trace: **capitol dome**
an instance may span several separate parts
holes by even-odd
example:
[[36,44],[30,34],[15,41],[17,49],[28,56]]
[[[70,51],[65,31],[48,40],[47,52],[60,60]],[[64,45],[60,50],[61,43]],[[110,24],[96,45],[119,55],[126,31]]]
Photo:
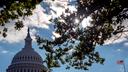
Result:
[[34,63],[32,62],[37,63],[44,63],[41,61],[43,61],[39,54],[38,53],[33,50],[35,49],[29,49],[23,48],[22,50],[15,55],[13,59],[11,64],[22,63],[28,62],[26,63],[30,62],[28,63]]
[[23,49],[14,56],[10,66],[8,68],[6,72],[46,72],[49,70],[43,65],[43,61],[40,55],[35,51],[34,50],[32,47],[32,40],[29,33],[29,29],[28,28],[28,33],[26,38],[25,39],[25,45]]

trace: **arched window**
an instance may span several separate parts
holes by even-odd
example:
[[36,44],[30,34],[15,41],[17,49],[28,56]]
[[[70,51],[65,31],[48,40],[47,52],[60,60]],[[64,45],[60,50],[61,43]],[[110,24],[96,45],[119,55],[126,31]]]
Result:
[[36,68],[35,71],[36,72]]
[[28,60],[30,60],[29,57],[28,55]]
[[18,60],[20,58],[18,57],[14,60]]
[[35,60],[35,57],[32,58]]
[[22,58],[24,61],[24,56]]
[[27,59],[26,55],[25,57],[25,61]]
[[24,69],[24,72],[26,72],[26,69]]
[[21,57],[18,59],[21,60],[23,58]]
[[20,71],[21,72],[23,72],[21,68]]
[[15,68],[14,71],[15,72],[16,72]]
[[30,71],[33,72],[33,70]]
[[29,68],[27,72],[30,72]]
[[19,72],[18,68],[16,72]]
[[31,55],[31,60],[33,60],[32,57]]
[[37,60],[37,58],[35,57],[36,62]]

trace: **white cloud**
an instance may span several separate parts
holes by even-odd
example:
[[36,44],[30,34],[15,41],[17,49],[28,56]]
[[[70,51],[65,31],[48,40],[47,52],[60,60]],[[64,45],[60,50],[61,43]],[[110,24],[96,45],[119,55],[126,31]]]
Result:
[[25,27],[19,31],[17,31],[13,28],[10,27],[7,33],[9,35],[5,38],[1,37],[1,39],[0,39],[2,42],[6,42],[13,43],[21,41],[24,37],[25,39],[26,33],[27,35],[26,31],[27,31]]
[[9,51],[4,50],[2,51],[0,52],[4,54],[5,54],[9,52]]
[[51,10],[50,13],[51,11],[51,16],[54,18],[59,16],[63,13],[62,12],[66,11],[65,10],[68,6],[68,0],[56,0],[54,1],[50,0],[46,0],[46,1],[50,6]]
[[91,25],[90,22],[91,21],[92,21],[91,17],[89,15],[88,17],[83,19],[82,23],[81,23],[83,28],[84,28]]
[[[48,19],[50,18],[46,17],[48,16],[44,14],[42,10],[40,5],[37,5],[36,9],[32,12],[34,13],[32,16],[26,17],[24,21],[23,20],[24,26],[20,31],[16,31],[14,28],[14,25],[15,21],[11,21],[11,22],[6,24],[6,27],[9,27],[8,30],[7,34],[9,35],[5,38],[1,36],[0,39],[1,42],[16,43],[21,41],[25,39],[24,38],[26,37],[27,32],[27,28],[30,27],[44,28],[48,29],[49,28],[47,24],[48,22],[49,24]],[[35,35],[36,31],[35,29],[32,29],[30,33],[32,36],[33,39],[34,37],[34,33]]]
[[118,52],[122,51],[122,49],[118,48],[120,49],[117,49]]
[[23,21],[25,22],[25,24],[35,27],[43,28],[47,28],[48,29],[49,28],[48,25],[50,23],[49,19],[50,21],[51,16],[44,13],[44,9],[40,6],[42,5],[37,5],[35,10],[33,10],[33,15],[25,19],[27,20]]
[[6,50],[0,46],[0,53],[3,54],[13,54],[13,52],[11,52],[7,50]]
[[113,37],[105,41],[105,45],[111,44],[115,44],[123,42],[127,40],[128,39],[124,37],[126,36],[123,36],[119,38],[117,36],[113,36]]
[[[67,3],[68,5],[68,0],[63,0],[66,2],[59,1],[61,0],[57,0],[53,3],[51,0],[47,0],[47,2],[49,2],[48,4],[52,7],[49,7],[57,12],[55,14],[53,11],[51,15],[48,15],[44,13],[45,9],[44,10],[40,4],[35,7],[37,8],[33,10],[33,15],[25,18],[24,23],[25,26],[20,31],[16,31],[14,28],[14,26],[13,26],[15,21],[12,21],[11,24],[9,22],[7,25],[9,28],[8,32],[8,36],[6,38],[0,37],[0,41],[2,42],[15,43],[22,41],[26,37],[27,31],[28,26],[33,28],[31,31],[31,34],[33,39],[35,38],[34,35],[34,34],[38,33],[37,32],[36,28],[35,30],[34,27],[37,28],[41,28],[50,29],[49,26],[50,22],[49,20],[53,17],[55,17],[61,15],[65,8],[69,7],[71,10],[76,11],[76,8],[73,6],[68,6]],[[123,35],[119,38],[118,38],[119,34],[113,37],[108,40],[105,41],[107,45],[108,44],[119,43],[127,40],[126,36],[127,38],[126,34],[128,34],[128,32],[125,32],[125,34],[121,34]],[[82,22],[82,25],[80,26],[85,27],[90,25],[89,21],[92,19],[89,17],[85,18]],[[54,35],[58,37],[59,37],[59,34],[54,34],[56,33],[52,32],[53,36],[51,37],[54,38]],[[125,20],[123,23],[123,24],[128,25],[128,20]],[[116,37],[117,39],[115,39]],[[60,5],[62,6],[59,6]]]
[[114,36],[108,40],[105,41],[106,44],[111,44],[120,43],[128,40],[128,19],[127,19],[123,21],[122,24],[122,25],[126,27],[124,30],[127,32],[120,33]]
[[[0,37],[0,40],[1,42],[16,43],[21,41],[24,40],[25,36],[26,37],[28,25],[30,27],[32,27],[31,32],[30,32],[32,36],[32,38],[35,38],[34,35],[35,34],[37,33],[37,29],[39,28],[40,28],[44,29],[43,28],[47,29],[51,29],[49,27],[50,21],[49,21],[52,16],[56,16],[59,15],[64,11],[63,7],[59,7],[55,5],[60,3],[59,0],[58,1],[53,3],[51,1],[51,0],[48,1],[51,2],[50,5],[51,3],[51,7],[54,11],[55,9],[57,13],[57,15],[55,13],[51,15],[48,15],[43,12],[46,11],[42,8],[40,4],[35,7],[37,8],[33,10],[33,15],[30,16],[25,18],[24,22],[23,20],[24,26],[20,31],[16,31],[14,28],[14,25],[15,21],[11,21],[10,23],[6,24],[6,27],[9,27],[8,32],[7,34],[9,35],[5,38],[4,39],[1,35]],[[64,3],[64,8],[66,5],[65,4],[67,3]],[[2,29],[1,27],[0,29]],[[34,29],[35,27],[36,29]]]
[[126,42],[125,41],[124,46],[128,47],[128,42]]

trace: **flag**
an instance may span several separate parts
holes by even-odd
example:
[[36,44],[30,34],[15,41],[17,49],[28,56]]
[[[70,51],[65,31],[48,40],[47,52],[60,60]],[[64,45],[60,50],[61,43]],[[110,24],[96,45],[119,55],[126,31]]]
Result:
[[124,61],[123,60],[119,60],[118,59],[117,64],[124,64]]

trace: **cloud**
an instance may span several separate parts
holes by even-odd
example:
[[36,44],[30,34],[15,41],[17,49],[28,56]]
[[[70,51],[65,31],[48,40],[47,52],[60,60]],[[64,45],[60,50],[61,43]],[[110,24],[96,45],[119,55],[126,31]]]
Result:
[[128,42],[126,42],[125,41],[124,46],[128,47]]
[[84,28],[91,25],[90,22],[91,21],[92,21],[91,17],[90,16],[88,17],[83,19],[82,23],[81,23],[83,28]]
[[[10,22],[11,23],[7,23],[6,26],[7,28],[8,26],[8,33],[7,31],[8,36],[5,38],[1,36],[0,35],[0,40],[1,42],[5,42],[6,44],[6,42],[11,43],[16,43],[21,41],[24,40],[25,36],[26,37],[27,32],[27,28],[30,27],[44,28],[48,29],[49,28],[47,24],[48,23],[48,19],[49,19],[43,12],[40,5],[37,5],[36,9],[32,12],[35,13],[31,16],[25,18],[25,20],[23,20],[24,26],[20,31],[15,30],[14,27],[15,20]],[[30,33],[32,36],[33,39],[35,37],[33,37],[36,32],[37,32],[36,29],[33,28],[33,30],[32,28]],[[6,51],[2,52],[5,53],[5,52]]]
[[[56,0],[53,4],[51,1],[52,0],[47,1],[52,3],[48,4],[50,3],[47,4],[51,5],[51,9],[56,11],[56,13],[49,14],[51,15],[45,13],[45,10],[40,4],[36,6],[36,7],[33,11],[33,15],[29,16],[30,17],[25,17],[25,20],[23,20],[24,26],[20,31],[16,31],[14,28],[14,25],[16,20],[12,21],[11,22],[6,24],[6,27],[8,27],[8,33],[7,31],[8,36],[5,38],[4,39],[1,35],[0,37],[0,41],[2,42],[15,43],[21,42],[26,36],[27,32],[27,28],[29,27],[31,28],[31,32],[30,33],[33,39],[35,38],[34,36],[37,32],[38,34],[38,29],[40,29],[40,28],[44,30],[45,29],[46,32],[44,32],[50,34],[49,32],[52,32],[50,33],[55,34],[54,32],[50,31],[47,30],[49,30],[52,28],[50,26],[51,22],[49,20],[54,16],[60,15],[64,10],[63,7],[61,7],[55,6],[60,3],[62,3],[58,1],[60,0],[57,0],[57,3]],[[54,35],[52,35],[50,36],[54,38]],[[2,28],[2,27],[0,28],[1,30]],[[21,17],[20,20],[22,19]],[[65,5],[64,6],[65,8]]]
[[123,49],[119,48],[115,51],[119,52],[122,51],[122,50]]
[[[5,38],[4,39],[1,35],[0,38],[0,40],[1,42],[16,43],[21,41],[25,39],[24,38],[26,37],[27,32],[27,28],[30,27],[31,27],[31,32],[30,32],[32,36],[33,40],[35,38],[34,35],[40,31],[38,31],[40,28],[46,31],[45,34],[47,33],[51,35],[51,38],[55,38],[55,34],[58,38],[59,36],[59,34],[54,33],[54,30],[51,31],[50,29],[52,28],[50,26],[51,22],[49,20],[52,18],[57,17],[62,14],[63,11],[64,13],[64,9],[68,7],[71,9],[71,10],[76,11],[76,10],[75,6],[69,5],[70,6],[66,5],[68,4],[68,0],[57,0],[53,2],[51,0],[47,0],[46,4],[47,3],[50,7],[48,7],[52,9],[48,11],[52,13],[50,14],[45,13],[46,8],[45,10],[43,7],[44,4],[40,4],[36,6],[36,7],[33,11],[33,15],[30,16],[25,18],[24,22],[23,20],[24,25],[24,29],[23,27],[20,31],[16,31],[14,28],[14,25],[15,21],[11,21],[13,22],[7,24],[7,27],[9,27],[8,34],[9,35]],[[128,32],[124,32],[126,33],[123,33],[121,37],[120,36],[119,38],[120,34],[118,34],[109,39],[105,41],[105,44],[113,44],[122,42],[127,40],[127,37],[126,39]],[[89,21],[91,21],[91,19],[92,18],[88,17],[84,19],[81,24],[82,27],[85,27],[90,25]],[[123,23],[123,25],[128,25],[128,20],[124,20]],[[49,33],[50,31],[51,33],[51,34]],[[41,35],[44,36],[46,35]],[[2,29],[1,27],[0,29]],[[57,12],[54,12],[55,11]]]
[[2,51],[0,52],[4,54],[5,54],[9,52],[9,51],[4,50]]
[[3,54],[12,54],[14,53],[7,50],[3,49],[0,45],[0,53]]
[[128,19],[127,19],[123,21],[122,24],[122,25],[126,27],[124,30],[127,32],[120,33],[116,35],[115,35],[109,39],[105,41],[105,44],[115,44],[123,42],[128,40]]
[[112,44],[117,44],[123,42],[127,40],[128,39],[124,37],[126,36],[123,36],[119,38],[118,39],[118,34],[117,36],[113,36],[113,37],[105,41],[105,45]]

